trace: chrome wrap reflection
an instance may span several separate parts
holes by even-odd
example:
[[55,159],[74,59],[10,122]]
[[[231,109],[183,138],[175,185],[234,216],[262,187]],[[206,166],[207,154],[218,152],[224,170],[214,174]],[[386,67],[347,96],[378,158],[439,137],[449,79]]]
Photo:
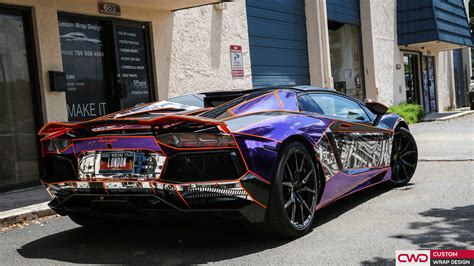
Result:
[[349,169],[373,167],[380,167],[389,166],[390,162],[392,143],[393,139],[390,134],[372,133],[333,133],[338,153],[340,158],[343,169]]
[[315,149],[318,158],[322,165],[325,177],[326,180],[335,175],[339,169],[335,155],[329,142],[327,137],[323,137],[318,144]]

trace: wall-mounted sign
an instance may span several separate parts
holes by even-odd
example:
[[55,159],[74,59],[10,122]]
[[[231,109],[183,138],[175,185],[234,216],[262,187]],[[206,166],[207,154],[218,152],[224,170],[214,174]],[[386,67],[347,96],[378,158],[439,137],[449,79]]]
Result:
[[59,15],[59,27],[63,70],[66,75],[66,98],[68,115],[69,121],[78,121],[90,119],[104,115],[110,111],[108,104],[107,93],[108,84],[106,82],[106,75],[107,71],[106,66],[104,39],[104,29],[105,23],[96,20]]
[[120,16],[121,14],[120,6],[118,4],[103,2],[98,2],[98,7],[100,15],[101,14],[117,16]]
[[146,47],[146,29],[144,26],[140,27],[136,26],[136,27],[124,25],[116,25],[114,33],[116,37],[117,54],[118,62],[118,73],[120,76],[120,81],[124,84],[126,92],[126,98],[124,94],[121,100],[121,108],[129,108],[141,103],[149,102],[151,100],[149,90],[150,92],[148,61]]
[[242,47],[238,45],[231,45],[230,48],[231,66],[231,70],[232,78],[240,78],[244,77],[244,67],[243,62]]

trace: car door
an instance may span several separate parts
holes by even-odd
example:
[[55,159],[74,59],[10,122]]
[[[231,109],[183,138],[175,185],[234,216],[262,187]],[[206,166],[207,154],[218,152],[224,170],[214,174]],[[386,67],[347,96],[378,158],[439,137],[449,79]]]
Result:
[[347,174],[357,174],[363,172],[367,172],[390,166],[390,158],[392,131],[383,129],[373,126],[373,116],[363,108],[362,104],[355,100],[340,94],[327,92],[319,92],[308,94],[324,115],[335,120],[330,126],[327,135],[339,166],[340,170]]

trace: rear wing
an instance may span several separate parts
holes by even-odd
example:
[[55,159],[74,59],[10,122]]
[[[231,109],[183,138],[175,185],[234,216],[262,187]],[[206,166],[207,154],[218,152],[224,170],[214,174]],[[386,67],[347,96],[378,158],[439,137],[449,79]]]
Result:
[[229,132],[225,123],[221,121],[209,118],[180,115],[167,115],[150,119],[100,119],[82,122],[72,123],[52,122],[47,124],[40,129],[37,135],[49,135],[51,134],[55,135],[62,134],[78,129],[88,129],[93,130],[94,128],[108,126],[124,126],[128,125],[133,126],[135,125],[140,126],[165,126],[172,125],[184,122],[193,122],[205,125],[212,125],[220,127],[224,132]]

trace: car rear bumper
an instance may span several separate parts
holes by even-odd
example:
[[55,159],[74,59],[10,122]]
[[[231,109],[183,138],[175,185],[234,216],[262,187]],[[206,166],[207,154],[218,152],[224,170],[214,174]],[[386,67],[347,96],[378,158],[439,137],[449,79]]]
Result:
[[44,184],[54,199],[48,205],[59,214],[64,215],[79,213],[85,213],[95,215],[103,215],[120,217],[153,218],[160,215],[209,213],[221,215],[229,218],[242,217],[251,222],[260,222],[264,220],[269,191],[269,185],[250,173],[238,180],[232,181],[185,184],[174,184],[158,182],[132,181],[114,181],[92,182],[73,181]]

